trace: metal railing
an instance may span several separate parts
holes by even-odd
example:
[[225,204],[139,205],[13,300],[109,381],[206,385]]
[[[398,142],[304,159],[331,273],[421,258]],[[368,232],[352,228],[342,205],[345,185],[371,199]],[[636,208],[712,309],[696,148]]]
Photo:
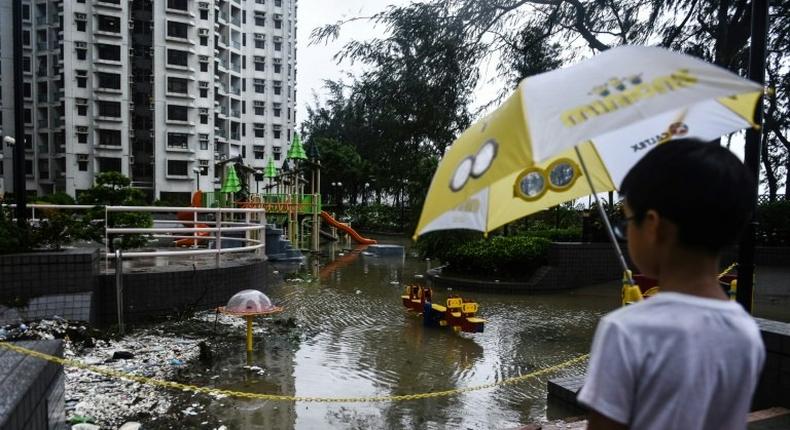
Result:
[[[110,251],[110,236],[137,234],[145,235],[153,238],[186,239],[193,241],[189,248],[171,250],[161,249],[127,251],[122,254],[124,259],[147,258],[169,256],[190,256],[214,254],[216,267],[220,267],[223,254],[246,252],[253,252],[263,257],[265,242],[266,210],[262,208],[221,208],[134,206],[104,206],[104,258],[108,269],[110,259],[115,259],[116,255]],[[109,222],[111,213],[158,213],[162,214],[191,213],[191,221],[166,219],[154,219],[154,226],[142,228],[134,227],[110,227]],[[89,205],[28,204],[31,214],[30,222],[41,222],[42,211],[53,210],[89,210],[98,206]],[[197,246],[199,241],[213,243],[215,247],[202,249]],[[241,247],[223,247],[223,242],[243,242]],[[198,219],[200,214],[213,215],[213,220]],[[229,236],[229,233],[243,233],[244,237]]]

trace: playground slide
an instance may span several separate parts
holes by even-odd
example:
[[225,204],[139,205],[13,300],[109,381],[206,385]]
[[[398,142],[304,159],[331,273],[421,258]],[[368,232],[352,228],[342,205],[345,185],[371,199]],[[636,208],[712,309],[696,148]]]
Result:
[[342,223],[333,218],[329,213],[325,211],[321,211],[321,216],[326,222],[335,227],[345,232],[351,236],[357,243],[364,244],[375,244],[378,242],[373,239],[364,238],[352,228],[348,224]]
[[[191,227],[194,220],[192,212],[178,212],[176,216],[178,220],[190,222],[183,225],[186,227]],[[175,245],[179,247],[190,247],[198,244],[202,241],[200,240],[184,238],[175,241]],[[192,196],[191,207],[202,207],[202,191],[198,191]],[[208,236],[208,232],[197,232],[197,236],[203,237]],[[205,228],[210,226],[200,223],[195,225],[196,228]]]

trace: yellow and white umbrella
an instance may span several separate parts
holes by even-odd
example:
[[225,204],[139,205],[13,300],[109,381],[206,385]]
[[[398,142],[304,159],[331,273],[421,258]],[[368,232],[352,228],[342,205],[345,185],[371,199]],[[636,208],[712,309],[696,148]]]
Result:
[[615,190],[629,169],[656,144],[679,137],[691,137],[708,140],[751,126],[754,110],[763,88],[726,70],[686,55],[655,47],[625,46],[609,50],[579,64],[525,79],[503,105],[465,131],[451,146],[440,163],[432,181],[414,237],[431,231],[450,229],[469,229],[487,232],[519,218],[569,200],[597,192]]

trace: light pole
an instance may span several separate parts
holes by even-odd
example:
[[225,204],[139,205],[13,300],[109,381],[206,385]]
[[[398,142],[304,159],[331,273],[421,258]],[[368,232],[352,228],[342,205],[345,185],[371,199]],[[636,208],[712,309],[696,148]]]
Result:
[[26,189],[25,155],[24,122],[23,112],[24,108],[22,93],[23,93],[23,70],[22,63],[23,59],[22,42],[23,33],[22,28],[22,0],[14,0],[12,6],[12,14],[13,18],[12,31],[13,53],[14,119],[14,132],[17,137],[22,136],[13,152],[13,173],[17,223],[23,228],[26,224],[26,206],[27,202]]
[[193,171],[195,173],[196,187],[196,193],[201,191],[200,190],[200,179],[201,171],[202,171],[200,167],[195,167],[194,166]]
[[262,181],[263,175],[263,171],[260,169],[255,169],[254,173],[253,174],[256,184],[256,194],[260,194],[259,189],[259,183],[261,179]]

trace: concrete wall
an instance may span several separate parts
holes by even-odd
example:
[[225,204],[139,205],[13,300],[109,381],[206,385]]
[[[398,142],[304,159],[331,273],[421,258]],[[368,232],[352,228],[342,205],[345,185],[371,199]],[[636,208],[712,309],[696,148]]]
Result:
[[753,409],[762,409],[775,406],[782,406],[790,408],[790,324],[782,322],[758,318],[757,322],[760,327],[762,336],[766,347],[766,361],[761,378],[753,399]]
[[[60,429],[67,428],[65,420],[65,392],[63,367],[53,363],[0,348],[0,430],[21,430]],[[16,342],[17,345],[51,355],[63,357],[63,346],[61,340],[49,340],[45,341],[34,341]]]
[[[58,251],[0,256],[0,325],[58,316],[73,320],[79,320],[101,325],[117,323],[115,273],[101,274],[99,270],[99,251],[94,249]],[[210,265],[203,267],[167,266],[124,274],[124,291],[125,321],[131,323],[144,321],[150,318],[173,316],[186,311],[206,309],[222,305],[236,292],[248,288],[265,289],[267,268],[264,259],[241,259],[225,261],[220,269]]]
[[27,320],[49,317],[56,315],[70,319],[91,321],[90,302],[96,285],[96,276],[99,272],[99,251],[95,249],[68,249],[62,251],[42,252],[7,255],[0,255],[0,324],[12,323]]
[[[123,279],[125,318],[126,323],[143,322],[152,318],[177,315],[184,312],[208,309],[226,304],[230,297],[237,292],[244,289],[254,289],[265,290],[266,283],[267,263],[262,259],[228,262],[218,269],[212,266],[201,268],[152,272],[125,273]],[[96,321],[99,324],[115,324],[117,321],[115,275],[111,273],[99,276],[97,291],[94,297]]]

